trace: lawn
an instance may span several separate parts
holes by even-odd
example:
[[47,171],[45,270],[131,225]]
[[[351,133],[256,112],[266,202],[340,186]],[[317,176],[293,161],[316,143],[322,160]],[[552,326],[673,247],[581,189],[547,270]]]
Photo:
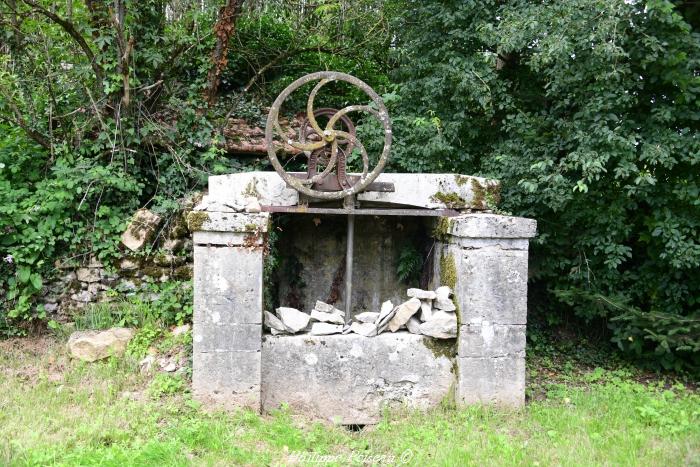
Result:
[[380,424],[355,431],[306,419],[283,408],[272,414],[261,416],[247,410],[232,413],[206,412],[188,394],[187,378],[160,374],[156,377],[141,374],[135,361],[127,357],[89,364],[69,360],[62,341],[49,337],[0,341],[0,464],[15,465],[334,465],[626,465],[700,465],[700,394],[668,379],[646,377],[641,372],[622,364],[607,368],[585,365],[555,352],[531,351],[528,360],[528,403],[523,410],[508,410],[491,407],[453,408],[449,402],[424,414],[407,410],[387,413]]

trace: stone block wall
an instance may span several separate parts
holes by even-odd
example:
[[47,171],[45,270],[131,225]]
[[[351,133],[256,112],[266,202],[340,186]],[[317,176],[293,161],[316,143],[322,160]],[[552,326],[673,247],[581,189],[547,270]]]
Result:
[[198,212],[190,214],[190,225],[194,225],[194,314],[193,337],[193,393],[200,401],[224,407],[248,407],[260,411],[263,286],[263,239],[268,227],[269,215],[225,212]]
[[[429,337],[406,337],[407,333],[385,334],[377,337],[347,336],[262,336],[264,250],[271,215],[248,210],[257,203],[229,203],[223,198],[209,199],[189,215],[189,225],[194,234],[194,324],[193,391],[198,400],[226,407],[248,406],[256,410],[266,410],[279,403],[297,401],[304,410],[318,417],[340,417],[346,423],[361,423],[377,419],[383,405],[404,397],[413,406],[434,405],[452,386],[457,404],[492,403],[519,406],[525,402],[525,344],[527,308],[528,244],[536,229],[536,221],[487,213],[464,214],[439,220],[435,229],[436,240],[432,286],[447,285],[453,289],[459,325],[456,347],[448,356],[422,352],[423,347],[432,345]],[[345,386],[361,388],[361,401],[341,408]],[[387,349],[397,345],[405,350],[390,353],[388,363],[381,355],[368,357],[367,351],[380,343]],[[295,234],[310,237],[299,241],[310,248],[318,247],[319,236],[309,226]],[[365,364],[376,370],[369,379],[381,382],[375,395],[365,381],[367,372],[359,369]],[[432,373],[425,368],[435,368],[435,384],[431,386]],[[374,274],[397,274],[389,268]],[[375,282],[377,278],[367,271],[361,272]],[[372,247],[373,252],[384,247],[381,242]],[[322,400],[314,396],[326,394]]]
[[527,310],[528,242],[536,233],[536,221],[529,219],[481,213],[463,215],[446,220],[439,252],[440,258],[436,262],[436,278],[453,288],[458,309],[459,331],[458,340],[456,401],[463,404],[496,402],[516,406],[524,404],[525,390],[525,337]]

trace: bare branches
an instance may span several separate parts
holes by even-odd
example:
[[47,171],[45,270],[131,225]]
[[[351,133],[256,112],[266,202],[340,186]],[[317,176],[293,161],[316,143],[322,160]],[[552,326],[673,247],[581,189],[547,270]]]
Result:
[[227,57],[229,42],[235,31],[235,23],[241,12],[242,6],[244,0],[227,0],[226,5],[221,8],[219,12],[218,19],[214,27],[214,31],[216,35],[216,43],[211,58],[212,64],[207,77],[207,86],[204,97],[207,103],[211,106],[216,102],[221,73],[229,62]]
[[122,77],[122,82],[121,103],[123,108],[128,111],[130,103],[130,71],[129,62],[130,56],[133,50],[134,42],[133,36],[126,38],[124,25],[124,21],[126,14],[126,8],[123,0],[116,1],[117,9],[112,20],[116,34],[116,41],[118,52],[117,70]]

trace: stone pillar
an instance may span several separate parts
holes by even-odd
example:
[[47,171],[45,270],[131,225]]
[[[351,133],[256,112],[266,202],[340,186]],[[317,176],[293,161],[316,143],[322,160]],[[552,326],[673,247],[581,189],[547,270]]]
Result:
[[229,408],[245,407],[260,411],[262,318],[263,296],[263,260],[264,234],[267,230],[269,218],[268,213],[246,213],[193,211],[188,217],[189,227],[194,233],[194,308],[193,331],[193,392],[195,398],[205,403]]
[[461,404],[482,403],[496,403],[515,406],[523,406],[525,395],[525,338],[527,307],[528,240],[536,235],[536,220],[488,214],[468,214],[452,218],[442,223],[444,230],[442,250],[439,260],[440,281],[453,287],[457,308],[459,328],[458,341],[456,401]]

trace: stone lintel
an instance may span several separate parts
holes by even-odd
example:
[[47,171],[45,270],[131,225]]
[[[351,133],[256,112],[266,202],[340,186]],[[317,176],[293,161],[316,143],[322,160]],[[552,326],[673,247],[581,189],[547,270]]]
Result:
[[476,213],[472,214],[465,214],[455,217],[449,218],[449,224],[448,233],[456,237],[489,239],[500,238],[533,238],[536,234],[536,221],[532,219],[484,213]]
[[458,384],[456,390],[456,402],[465,405],[483,403],[519,407],[525,404],[525,360],[524,353],[503,357],[457,357]]
[[187,220],[189,229],[194,232],[200,231],[223,232],[258,233],[262,233],[267,232],[270,215],[269,213],[243,213],[211,211],[190,211],[187,216]]
[[[435,209],[453,208],[458,209],[488,209],[487,204],[497,201],[500,185],[498,181],[477,177],[454,174],[381,173],[375,181],[379,183],[394,183],[394,192],[374,192],[366,191],[358,194],[358,200],[367,203],[380,203],[384,205],[411,206],[420,208]],[[276,172],[264,172],[258,171],[215,176],[209,177],[209,194],[205,204],[217,209],[239,211],[243,210],[250,198],[256,198],[262,206],[293,206],[299,204],[299,194],[293,189],[289,188]]]
[[485,321],[464,324],[459,328],[458,349],[458,357],[502,357],[520,355],[525,351],[526,341],[526,325],[497,324]]

